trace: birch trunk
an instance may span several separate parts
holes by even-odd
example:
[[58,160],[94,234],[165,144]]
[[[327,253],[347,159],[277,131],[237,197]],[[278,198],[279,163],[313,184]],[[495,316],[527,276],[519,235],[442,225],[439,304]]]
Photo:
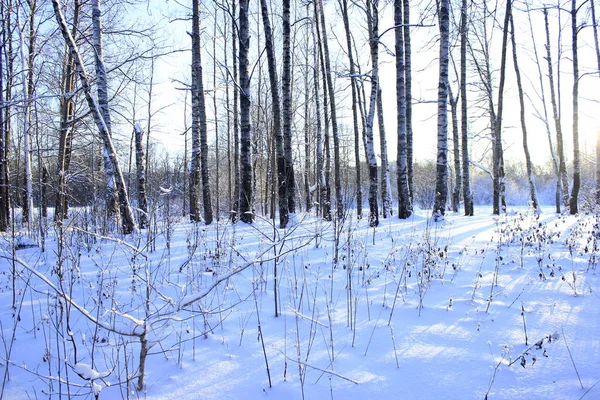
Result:
[[402,10],[403,18],[404,60],[405,89],[406,129],[406,148],[407,170],[407,176],[409,196],[411,202],[413,201],[414,171],[413,129],[412,118],[412,52],[410,26],[410,0],[403,0]]
[[387,139],[385,129],[381,84],[379,84],[377,100],[377,108],[380,142],[381,164],[380,184],[381,186],[380,190],[382,202],[382,214],[383,218],[389,218],[392,214],[392,205],[391,186],[389,170],[389,164],[387,152]]
[[204,221],[206,225],[211,225],[213,218],[208,166],[207,124],[206,117],[206,108],[203,83],[203,71],[201,57],[200,30],[200,19],[199,0],[192,0],[193,4],[192,39],[192,85],[191,89],[192,103],[192,149],[190,179],[190,218],[194,223],[201,220],[199,204],[200,198],[200,183],[202,183],[202,193]]
[[573,120],[573,182],[570,198],[570,214],[574,215],[578,213],[578,199],[581,182],[581,173],[580,169],[581,162],[580,158],[579,137],[579,117],[578,113],[579,105],[578,99],[579,87],[578,43],[577,6],[576,0],[571,0],[571,16],[572,38],[572,54],[573,76],[573,89],[572,96]]
[[[328,85],[327,70],[325,65],[325,61],[321,31],[319,20],[319,10],[318,1],[313,2],[315,17],[316,36],[319,55],[319,66],[321,70],[321,77],[323,84],[323,116],[324,124],[322,145],[323,143],[323,183],[321,186],[321,194],[320,198],[322,215],[325,220],[331,220],[331,189],[330,185],[331,165],[330,145],[329,134],[329,123],[328,90]],[[318,92],[315,98],[319,98]]]
[[[102,30],[100,0],[91,0],[92,14],[92,32],[96,75],[97,96],[99,109],[107,129],[108,135],[112,137],[112,130],[108,98],[108,88],[106,70],[103,57]],[[110,158],[110,155],[105,146],[103,153],[103,163],[106,179],[106,198],[107,214],[116,216],[118,223],[121,217],[116,211],[119,203],[118,193],[115,189],[116,184],[115,179],[115,170]]]
[[313,62],[314,66],[313,71],[314,97],[315,101],[316,143],[316,172],[318,207],[318,213],[324,216],[329,215],[329,211],[325,215],[326,192],[325,163],[322,126],[319,82],[320,48],[320,40],[317,39],[319,31],[316,15],[316,7],[313,2],[315,10],[315,18],[314,29],[312,30],[313,48],[315,49],[313,55]]
[[453,212],[458,212],[462,188],[462,173],[461,168],[460,145],[460,136],[458,124],[458,97],[454,97],[452,90],[448,83],[449,100],[451,111],[450,110],[451,115],[453,140],[453,162],[455,178],[455,185],[452,194],[451,206]]
[[468,19],[467,10],[468,4],[467,0],[462,0],[461,7],[461,18],[460,22],[461,26],[461,53],[460,72],[461,76],[460,80],[461,114],[462,159],[463,187],[463,196],[465,216],[474,216],[473,198],[471,190],[468,143],[468,113],[467,90],[467,51],[468,29]]
[[445,213],[447,198],[447,180],[448,168],[447,157],[448,123],[447,114],[448,92],[449,40],[449,0],[440,0],[439,7],[440,46],[439,53],[439,72],[438,95],[437,137],[436,187],[436,192],[433,210],[434,220],[442,217]]
[[520,120],[522,131],[523,148],[525,156],[526,167],[530,192],[531,204],[536,213],[540,212],[539,204],[533,170],[533,166],[529,149],[528,140],[528,134],[526,125],[525,108],[525,103],[520,70],[518,63],[514,24],[513,18],[511,14],[510,19],[510,24],[513,60],[516,77],[519,96],[520,108]]
[[325,68],[325,77],[327,81],[327,92],[329,99],[332,133],[334,149],[334,175],[336,199],[336,210],[338,218],[341,219],[344,213],[344,208],[341,184],[340,159],[340,145],[336,106],[332,75],[327,33],[323,5],[322,0],[316,0],[319,5],[322,36],[322,40]]
[[367,23],[369,34],[370,53],[372,65],[371,74],[371,89],[369,103],[369,107],[365,124],[365,151],[369,173],[369,207],[370,211],[369,218],[369,225],[373,227],[379,224],[378,213],[378,179],[377,162],[374,147],[374,134],[373,134],[378,93],[379,81],[378,73],[379,69],[378,45],[379,41],[378,24],[378,0],[371,0],[366,3]]
[[394,0],[394,24],[399,27],[395,29],[396,92],[397,114],[397,175],[398,197],[398,218],[405,219],[409,217],[412,213],[412,207],[410,198],[409,185],[407,153],[408,151],[406,125],[406,92],[405,69],[405,48],[403,31],[400,27],[403,23],[403,7],[402,0]]
[[[30,99],[28,87],[28,81],[26,74],[31,74],[34,72],[27,67],[23,34],[21,27],[20,7],[17,4],[17,27],[19,38],[21,69],[21,77],[23,104],[22,108],[23,116],[23,146],[24,154],[25,190],[23,202],[23,222],[27,224],[29,231],[33,222],[32,174],[31,167],[31,161],[30,124],[30,112],[29,107]],[[33,50],[30,46],[29,51],[32,52]]]
[[[597,61],[597,71],[600,76],[600,46],[598,36],[598,31],[596,15],[595,8],[595,0],[590,0],[590,5],[592,20],[592,25],[594,37],[594,43]],[[596,205],[600,204],[600,129],[597,133],[596,152]]]
[[140,209],[139,218],[139,227],[143,229],[148,226],[148,203],[146,193],[146,181],[145,158],[143,143],[143,130],[139,124],[135,122],[134,127],[136,157],[136,167],[137,189],[138,208]]
[[4,2],[0,1],[0,27],[2,27],[2,34],[0,34],[0,232],[7,232],[10,223],[9,204],[8,193],[6,189],[8,186],[8,182],[6,181],[8,165],[5,155],[6,154],[7,142],[5,141],[4,118],[4,66],[5,42],[6,40],[4,26]]
[[354,150],[356,170],[356,199],[357,217],[362,219],[362,186],[360,162],[360,138],[358,117],[357,104],[357,86],[356,71],[352,47],[351,33],[348,14],[348,0],[341,0],[342,15],[345,31],[346,43],[348,54],[349,68],[351,83],[352,109],[354,141]]
[[283,0],[283,57],[282,90],[283,134],[284,144],[285,166],[287,206],[289,213],[294,214],[296,211],[296,183],[294,171],[292,147],[292,79],[291,53],[290,44],[291,38],[290,5],[290,0]]
[[121,218],[121,226],[123,233],[128,234],[133,232],[136,228],[135,220],[129,203],[126,185],[119,165],[116,151],[113,144],[111,136],[102,114],[101,109],[97,101],[93,98],[85,65],[74,40],[70,33],[61,9],[58,0],[52,0],[53,7],[55,16],[62,34],[68,46],[75,63],[76,67],[87,102],[103,142],[104,152],[108,154],[111,165],[115,172],[116,186],[119,196],[119,207]]
[[276,152],[278,199],[280,224],[280,228],[285,229],[287,226],[289,218],[286,173],[286,164],[284,150],[284,143],[281,120],[281,112],[279,90],[279,84],[277,76],[277,66],[271,28],[266,0],[261,0],[261,7],[263,23],[263,28],[265,32],[265,47],[267,56],[273,112],[273,133],[275,140]]
[[569,207],[568,181],[565,156],[564,151],[564,145],[562,129],[562,124],[558,106],[558,102],[554,82],[554,76],[552,59],[548,17],[548,11],[546,7],[543,10],[544,15],[546,39],[546,57],[548,68],[548,75],[552,108],[553,116],[557,138],[557,147],[560,181],[562,197],[562,201],[565,207]]
[[[62,220],[68,217],[67,184],[67,180],[71,157],[73,129],[73,121],[75,110],[75,92],[74,94],[76,80],[74,60],[67,46],[65,44],[65,59],[63,65],[62,90],[63,97],[60,102],[60,111],[61,117],[57,172],[58,178],[54,219],[56,223],[62,223]],[[80,0],[75,0],[71,33],[73,38],[76,39],[79,25],[80,7]]]
[[250,91],[249,61],[248,57],[250,41],[249,26],[249,0],[239,0],[239,81],[240,103],[240,210],[240,219],[246,223],[252,223],[254,218],[252,207],[253,191],[252,180],[253,176],[251,130],[250,111],[251,104]]

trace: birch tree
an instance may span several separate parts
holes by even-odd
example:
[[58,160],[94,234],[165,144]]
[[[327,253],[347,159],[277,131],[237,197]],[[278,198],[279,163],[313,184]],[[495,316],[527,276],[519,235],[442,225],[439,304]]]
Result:
[[394,0],[394,7],[395,41],[396,85],[397,123],[397,175],[398,197],[398,218],[405,219],[409,217],[412,213],[412,208],[409,190],[407,155],[406,112],[406,92],[405,69],[405,54],[404,33],[401,28],[403,24],[403,4],[402,0]]
[[531,205],[536,212],[540,212],[539,204],[533,171],[533,166],[529,149],[528,140],[528,135],[526,121],[525,102],[522,82],[520,70],[518,62],[513,16],[511,14],[510,19],[511,40],[513,60],[519,97],[520,109],[520,120],[522,131],[522,140],[526,166],[528,181],[530,192]]
[[261,7],[263,23],[263,28],[265,32],[265,48],[267,56],[270,86],[272,101],[273,125],[273,133],[275,140],[275,145],[277,172],[278,202],[279,208],[280,228],[285,229],[289,221],[288,210],[287,183],[286,178],[286,167],[281,119],[281,111],[279,91],[279,84],[277,76],[277,66],[273,41],[272,32],[266,0],[261,0]]
[[362,186],[360,162],[360,140],[357,104],[358,101],[357,96],[358,84],[356,74],[356,70],[352,46],[351,32],[348,13],[348,0],[339,0],[340,4],[345,32],[351,84],[353,133],[354,133],[354,147],[356,170],[356,205],[358,218],[362,218]]
[[440,36],[439,59],[438,107],[437,124],[437,151],[436,174],[436,191],[433,210],[434,219],[441,218],[445,213],[447,198],[447,178],[448,164],[447,160],[448,122],[447,115],[448,93],[449,49],[449,0],[441,0],[439,4],[439,24]]
[[365,123],[365,151],[369,172],[369,226],[376,226],[379,224],[378,215],[378,179],[377,162],[374,147],[374,137],[373,130],[374,126],[379,84],[379,51],[378,46],[379,42],[378,23],[378,0],[368,0],[366,6],[367,25],[369,32],[369,38],[371,61],[372,65],[370,77],[371,79],[371,90],[370,94],[369,107]]
[[202,65],[201,57],[200,18],[199,0],[192,0],[192,84],[191,88],[192,108],[192,151],[190,171],[190,218],[194,223],[201,220],[199,204],[200,193],[200,183],[202,183],[202,193],[204,213],[204,221],[206,225],[211,224],[213,219],[212,204],[209,181],[208,162],[207,127]]
[[581,182],[581,160],[579,144],[579,74],[578,51],[578,36],[579,28],[577,24],[577,13],[578,9],[576,0],[571,0],[571,9],[572,47],[573,86],[572,93],[572,107],[573,117],[572,121],[573,131],[573,182],[571,190],[569,205],[571,215],[577,214],[578,210],[578,199]]
[[320,19],[325,71],[325,76],[327,83],[327,93],[329,100],[332,133],[334,148],[334,173],[336,200],[336,209],[338,218],[342,218],[344,212],[342,192],[340,166],[340,145],[336,106],[335,91],[333,85],[330,56],[323,4],[322,0],[316,0],[319,10],[318,15]]
[[460,32],[460,83],[461,117],[461,131],[462,169],[463,177],[462,181],[463,185],[463,192],[464,210],[465,216],[474,216],[473,198],[471,190],[469,163],[469,154],[468,115],[467,86],[467,52],[468,30],[468,15],[467,10],[468,4],[467,0],[462,0],[461,5]]
[[286,186],[287,206],[289,213],[293,214],[296,212],[295,208],[296,198],[296,183],[294,171],[292,145],[292,125],[293,121],[292,110],[292,77],[291,54],[290,44],[291,40],[290,4],[290,0],[283,0],[283,61],[282,84],[282,91],[283,133],[284,143]]
[[136,153],[135,160],[136,164],[137,196],[138,208],[140,209],[139,218],[139,227],[143,229],[148,227],[148,202],[146,194],[146,170],[145,157],[143,143],[143,135],[144,133],[142,128],[138,123],[134,123],[134,128],[135,149]]
[[[100,135],[103,142],[104,151],[107,155],[114,173],[113,178],[119,198],[119,208],[121,219],[121,230],[126,234],[133,232],[136,228],[135,220],[129,202],[127,190],[119,164],[116,151],[112,141],[109,129],[104,119],[102,111],[98,101],[93,97],[87,72],[78,48],[69,30],[58,0],[52,0],[55,17],[59,26],[62,35],[67,44],[72,55],[85,97]],[[111,182],[108,172],[105,170],[108,186]]]
[[[73,132],[73,120],[75,113],[75,90],[76,80],[75,61],[67,45],[65,45],[65,53],[63,63],[63,72],[61,80],[61,88],[62,96],[60,102],[60,125],[57,173],[58,179],[57,189],[55,201],[55,214],[54,218],[55,222],[60,223],[68,216],[67,185],[71,156]],[[78,32],[81,4],[79,0],[75,0],[73,4],[73,12],[71,33],[72,37],[76,40]]]
[[0,35],[0,232],[7,232],[10,222],[9,203],[7,174],[8,166],[8,160],[6,157],[6,149],[8,146],[5,135],[4,110],[5,105],[4,100],[4,60],[6,37],[4,14],[4,2],[0,0],[0,27],[2,27],[2,32]]
[[251,105],[250,90],[249,60],[248,57],[250,42],[249,25],[249,0],[239,0],[239,26],[238,30],[239,48],[239,83],[240,105],[240,205],[240,219],[246,223],[252,223],[254,218],[252,207],[253,193],[253,187],[252,183],[253,175],[252,152],[251,132],[250,109]]

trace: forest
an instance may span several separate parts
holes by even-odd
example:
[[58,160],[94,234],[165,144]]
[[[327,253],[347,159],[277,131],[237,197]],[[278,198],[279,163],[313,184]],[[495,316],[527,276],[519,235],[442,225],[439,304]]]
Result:
[[434,0],[191,0],[0,0],[0,332],[0,398],[157,398],[308,398],[367,398],[378,392],[383,398],[592,398],[597,395],[600,297],[596,294],[600,231],[600,127],[595,114],[600,74],[600,49],[595,0]]

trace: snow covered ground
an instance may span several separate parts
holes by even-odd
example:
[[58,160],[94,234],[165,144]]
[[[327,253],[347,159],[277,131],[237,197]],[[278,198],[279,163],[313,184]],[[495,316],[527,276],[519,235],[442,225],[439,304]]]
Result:
[[[16,251],[17,261],[12,263],[12,247],[24,238],[2,237],[0,244],[0,296],[2,399],[69,398],[226,399],[485,399],[600,399],[600,279],[597,264],[600,253],[600,215],[560,216],[549,212],[536,216],[524,208],[501,217],[491,216],[491,209],[477,208],[475,218],[450,213],[443,222],[432,222],[425,210],[405,221],[390,217],[375,229],[367,227],[367,219],[348,218],[339,225],[298,214],[294,227],[284,230],[274,229],[270,221],[259,220],[252,226],[223,223],[207,227],[163,221],[149,240],[147,231],[124,238],[104,238],[75,228],[77,218],[64,230],[61,247],[55,231],[46,241],[45,253],[29,245]],[[139,380],[141,349],[147,349],[143,381]]]

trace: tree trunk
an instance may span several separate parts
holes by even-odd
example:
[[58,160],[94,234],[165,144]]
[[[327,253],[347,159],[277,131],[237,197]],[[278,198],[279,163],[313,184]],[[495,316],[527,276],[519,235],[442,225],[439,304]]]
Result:
[[[103,54],[103,46],[102,42],[103,30],[101,18],[100,0],[92,0],[92,22],[93,44],[95,60],[96,81],[98,104],[99,109],[107,129],[108,135],[112,137],[112,129],[109,106],[107,77]],[[107,216],[115,215],[118,222],[121,217],[117,211],[119,202],[118,193],[115,189],[115,172],[108,153],[105,148],[103,152],[103,163],[107,182],[106,187],[106,196]]]
[[410,0],[403,0],[403,15],[404,57],[405,92],[406,136],[406,148],[407,170],[407,176],[409,195],[410,200],[412,204],[414,194],[413,190],[414,182],[414,162],[412,114],[412,53],[410,27]]
[[285,229],[288,223],[289,217],[286,174],[286,165],[284,149],[284,143],[281,120],[281,110],[279,92],[279,84],[277,76],[277,66],[271,28],[266,0],[261,0],[261,6],[263,23],[265,34],[265,45],[267,57],[272,101],[273,119],[273,135],[275,139],[277,167],[277,181],[279,208],[280,228]]
[[108,154],[111,165],[115,172],[116,183],[116,187],[119,197],[119,207],[121,218],[121,226],[123,233],[128,234],[134,231],[136,228],[135,220],[129,202],[125,182],[119,165],[116,151],[114,147],[110,133],[104,119],[98,102],[93,98],[85,65],[73,38],[70,33],[60,7],[58,0],[52,0],[55,16],[59,25],[62,35],[68,45],[76,66],[77,70],[86,99],[104,145],[104,152]]
[[199,0],[192,0],[193,4],[192,28],[192,85],[191,89],[192,103],[192,152],[190,172],[190,221],[197,222],[201,220],[199,205],[200,192],[200,181],[202,184],[202,194],[204,213],[204,221],[207,226],[212,223],[213,218],[208,166],[207,122],[206,119],[206,107],[203,83],[203,71],[201,59],[200,28],[200,19]]
[[[65,59],[63,65],[62,87],[61,89],[63,97],[60,102],[60,131],[57,172],[58,182],[55,203],[55,210],[54,221],[62,224],[62,220],[68,217],[67,186],[68,182],[67,178],[70,164],[71,157],[73,130],[73,121],[75,110],[75,101],[74,92],[76,80],[74,60],[67,46],[65,46]],[[81,6],[79,0],[74,0],[74,6],[72,28],[71,34],[74,39],[76,39],[78,31],[80,10]]]
[[[598,36],[598,31],[594,0],[590,0],[590,4],[592,20],[592,24],[594,37],[594,42],[597,61],[597,71],[600,76],[600,48]],[[596,153],[596,204],[600,204],[600,131],[597,132]]]
[[405,219],[409,217],[412,213],[412,207],[410,198],[409,185],[407,152],[408,150],[406,124],[406,92],[405,69],[405,48],[403,31],[400,27],[403,23],[403,8],[402,0],[394,0],[394,24],[399,27],[395,29],[396,92],[397,114],[397,175],[398,197],[398,218]]
[[[321,76],[323,83],[323,114],[324,126],[322,144],[322,151],[319,150],[319,141],[317,137],[317,150],[318,154],[317,159],[321,153],[321,169],[319,169],[319,159],[317,160],[318,168],[321,172],[323,180],[320,186],[320,200],[322,216],[326,220],[331,220],[331,190],[330,185],[331,163],[329,133],[329,115],[328,98],[327,94],[328,90],[328,82],[322,43],[323,44],[319,19],[319,10],[318,1],[313,1],[316,36],[316,45],[318,46],[319,58],[319,66],[321,70]],[[318,82],[315,87],[315,93],[317,109],[319,104]]]
[[3,59],[5,52],[5,45],[6,41],[4,17],[4,2],[0,1],[0,26],[2,29],[2,34],[0,34],[0,232],[7,232],[10,223],[9,204],[8,192],[6,189],[8,186],[7,178],[8,161],[5,156],[8,144],[5,140],[4,119],[4,64]]
[[509,22],[512,11],[512,0],[507,0],[505,14],[503,29],[502,47],[500,71],[500,79],[498,93],[497,111],[494,123],[494,188],[493,213],[497,215],[506,210],[505,192],[504,161],[502,137],[502,126],[504,95],[504,89],[506,77],[506,66],[507,50]]
[[578,46],[577,42],[578,38],[577,13],[577,7],[576,0],[572,0],[571,5],[572,45],[573,84],[572,100],[573,112],[573,183],[570,198],[570,214],[574,215],[578,213],[578,199],[581,182],[580,169],[581,162],[580,159],[579,136],[579,118],[578,111],[579,107],[578,103],[579,83]]
[[461,21],[460,19],[461,28],[460,32],[461,38],[460,54],[461,52],[460,73],[461,121],[462,152],[463,194],[464,208],[465,216],[474,216],[473,196],[471,190],[470,171],[469,167],[468,134],[468,113],[467,90],[467,51],[468,29],[468,16],[467,14],[468,0],[462,0],[461,7]]
[[447,156],[448,148],[447,144],[448,136],[448,123],[447,110],[448,96],[449,44],[449,0],[440,0],[439,7],[440,51],[439,49],[439,72],[438,95],[437,136],[436,188],[436,191],[433,210],[434,220],[442,217],[445,213],[447,198],[447,179],[448,169]]
[[315,121],[316,125],[315,129],[316,141],[316,174],[318,206],[318,213],[325,217],[330,214],[328,206],[326,215],[326,192],[325,163],[321,117],[320,93],[319,86],[319,75],[320,55],[320,37],[318,23],[316,23],[317,17],[316,5],[313,3],[315,14],[315,19],[314,28],[312,32],[313,46],[314,50],[313,57],[313,62],[314,66],[313,71],[314,96],[315,102]]
[[372,64],[371,74],[371,89],[369,103],[369,107],[365,123],[365,150],[369,173],[369,206],[370,210],[369,219],[369,225],[373,227],[379,225],[378,214],[378,179],[377,162],[374,147],[374,134],[373,134],[378,93],[379,82],[379,78],[378,74],[379,68],[378,46],[379,42],[378,23],[378,0],[371,0],[366,4],[367,20],[367,24],[369,32],[369,39],[371,60]]
[[356,71],[352,47],[351,33],[348,14],[348,0],[341,0],[342,15],[346,37],[346,42],[348,54],[349,68],[351,83],[352,107],[354,142],[354,148],[356,171],[356,199],[357,217],[362,219],[362,188],[360,152],[360,139],[357,104],[357,84]]
[[252,151],[250,111],[251,106],[250,91],[250,86],[249,63],[248,56],[250,43],[249,24],[249,0],[239,0],[239,80],[240,102],[240,197],[240,219],[246,223],[252,223],[254,218],[252,206],[253,192],[253,187],[252,182],[253,176]]
[[146,193],[146,177],[143,141],[143,131],[141,127],[137,122],[134,125],[135,145],[136,153],[136,167],[137,189],[138,208],[140,209],[139,218],[139,227],[143,229],[148,226],[148,203]]
[[239,122],[240,92],[238,75],[239,71],[238,64],[239,58],[238,50],[239,32],[235,17],[236,9],[236,0],[232,0],[231,15],[232,13],[232,35],[233,89],[233,142],[228,147],[230,152],[233,146],[233,160],[232,164],[233,172],[234,189],[232,211],[232,221],[236,222],[240,219],[241,189],[240,164],[240,120]]
[[[2,154],[3,166],[3,174],[2,181],[4,185],[1,189],[3,192],[4,203],[1,212],[5,213],[3,217],[7,222],[7,229],[10,222],[11,204],[10,173],[10,158],[12,134],[11,119],[11,111],[10,103],[12,99],[13,75],[14,66],[13,43],[11,32],[13,32],[10,18],[6,18],[2,25],[2,44],[7,47],[2,49],[6,59],[6,72],[4,86],[0,87],[0,91],[5,90],[5,106],[0,112],[4,112],[3,119],[2,133],[4,144],[4,150]],[[4,1],[0,1],[2,16],[5,15]]]
[[565,207],[569,207],[568,182],[565,157],[564,152],[564,144],[562,130],[562,125],[554,83],[553,63],[552,63],[548,15],[548,11],[546,7],[543,10],[544,15],[546,39],[546,58],[548,66],[548,74],[550,90],[552,108],[557,138],[557,147],[559,170],[559,182],[556,183],[561,185],[562,200]]
[[290,7],[290,0],[283,0],[283,57],[282,90],[283,133],[284,143],[286,184],[285,188],[287,192],[287,206],[289,213],[294,214],[296,211],[296,186],[293,162],[292,143],[292,76],[291,57],[290,42],[291,38]]
[[514,66],[516,76],[520,105],[520,119],[522,131],[523,146],[525,157],[526,167],[530,192],[531,204],[536,213],[540,212],[539,204],[535,182],[532,163],[528,143],[528,136],[525,117],[525,103],[521,77],[517,56],[514,22],[511,14],[510,19],[511,36],[512,46],[512,50]]
[[[23,32],[20,28],[21,23],[19,11],[21,7],[17,6],[17,28],[19,37],[19,41],[21,65],[22,93],[23,99],[23,138],[25,189],[23,201],[23,223],[27,223],[29,231],[33,222],[32,174],[31,165],[31,140],[30,131],[31,119],[29,107],[31,95],[29,84],[29,78],[26,79],[26,74],[32,77],[33,72],[32,67],[26,60]],[[33,43],[30,39],[29,48],[29,56],[28,60],[32,60],[34,48],[32,48]]]
[[380,142],[381,162],[381,176],[380,180],[381,188],[380,188],[382,203],[382,214],[383,218],[389,218],[392,214],[392,206],[391,185],[389,171],[389,164],[387,152],[387,139],[385,129],[381,84],[378,85],[377,107]]
[[458,118],[458,96],[454,98],[450,85],[448,85],[449,96],[449,100],[451,111],[451,115],[453,139],[453,162],[455,178],[455,185],[452,194],[451,206],[453,212],[458,212],[462,190],[462,174],[461,167],[460,144],[460,136]]
[[332,133],[334,148],[334,164],[336,203],[337,215],[340,220],[343,216],[344,212],[342,191],[341,184],[340,159],[340,145],[335,96],[335,92],[333,83],[327,34],[323,4],[322,0],[317,0],[319,7],[320,21],[321,27],[325,69],[325,75],[327,82],[327,92],[329,99]]

